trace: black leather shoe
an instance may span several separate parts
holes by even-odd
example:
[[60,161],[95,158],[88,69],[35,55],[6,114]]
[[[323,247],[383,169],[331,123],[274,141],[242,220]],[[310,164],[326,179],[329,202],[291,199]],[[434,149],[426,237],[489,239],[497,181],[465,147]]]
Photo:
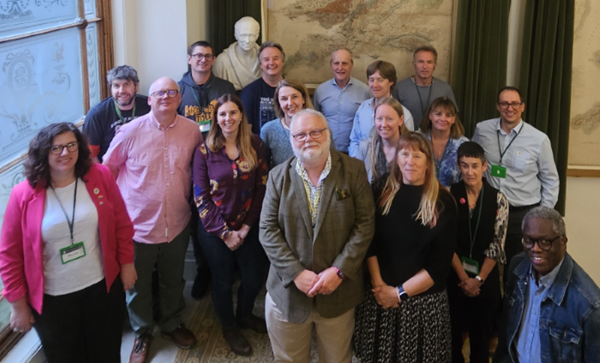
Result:
[[237,319],[238,326],[242,329],[250,329],[258,333],[264,334],[267,333],[267,329],[265,320],[254,315],[252,315],[248,318],[241,318]]
[[237,355],[242,356],[252,356],[252,349],[247,339],[243,335],[240,329],[236,326],[231,328],[223,328],[223,335],[225,339],[229,345],[231,350]]

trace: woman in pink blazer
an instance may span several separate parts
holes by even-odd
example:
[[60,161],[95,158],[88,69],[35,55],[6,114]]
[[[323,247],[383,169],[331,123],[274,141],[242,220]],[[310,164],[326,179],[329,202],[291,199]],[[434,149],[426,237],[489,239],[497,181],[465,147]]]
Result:
[[92,163],[87,138],[71,123],[59,123],[44,127],[31,142],[25,167],[26,180],[13,188],[4,218],[0,240],[0,274],[4,284],[4,295],[11,305],[10,323],[14,331],[25,332],[35,327],[40,337],[48,362],[120,362],[120,348],[125,306],[124,291],[132,287],[137,278],[133,263],[134,253],[132,240],[133,226],[126,210],[124,202],[108,167]]

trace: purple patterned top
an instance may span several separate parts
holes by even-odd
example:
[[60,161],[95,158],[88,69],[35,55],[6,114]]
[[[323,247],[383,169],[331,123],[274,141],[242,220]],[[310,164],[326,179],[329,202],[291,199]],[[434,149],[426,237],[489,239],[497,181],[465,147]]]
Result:
[[232,161],[227,155],[224,148],[214,153],[203,143],[196,149],[193,166],[193,180],[195,201],[202,223],[206,230],[224,240],[229,232],[239,230],[244,223],[251,226],[258,222],[265,192],[268,172],[265,157],[265,145],[258,135],[252,134],[251,145],[257,153],[258,163],[255,169],[249,171],[241,156]]

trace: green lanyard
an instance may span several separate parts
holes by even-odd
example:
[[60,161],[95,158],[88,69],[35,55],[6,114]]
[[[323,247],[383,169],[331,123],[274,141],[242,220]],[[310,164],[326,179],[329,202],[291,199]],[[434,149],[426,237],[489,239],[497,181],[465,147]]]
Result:
[[76,179],[75,184],[73,202],[73,203],[72,217],[70,221],[69,218],[60,200],[56,194],[54,189],[50,184],[50,187],[56,198],[64,214],[68,224],[70,232],[71,244],[72,246],[74,243],[74,223],[76,204],[77,187],[78,183],[78,179]]
[[505,148],[503,152],[502,151],[500,145],[500,137],[499,139],[500,134],[500,130],[496,130],[497,132],[498,148],[500,156],[499,164],[502,164],[503,156],[505,155],[509,148],[517,137],[518,137],[523,127],[523,124],[517,133],[515,137],[511,140],[507,147]]
[[[420,93],[419,88],[416,82],[416,76],[414,82],[414,83],[419,99],[423,117],[425,117],[425,113],[429,105],[431,94],[433,82],[433,77],[431,83],[429,86],[429,91],[427,99],[427,102],[424,108],[423,106],[422,99]],[[422,120],[417,121],[420,123],[421,121]]]
[[[121,124],[125,124],[125,121],[122,115],[121,111],[118,107],[116,101],[114,101],[114,104],[115,110],[121,122]],[[135,119],[136,103],[134,98],[134,103],[132,111],[131,119]]]
[[469,258],[472,259],[472,251],[474,244],[480,221],[483,205],[482,206],[483,201],[484,189],[482,185],[482,188],[480,192],[479,201],[479,211],[477,219],[474,233],[472,233],[471,228],[471,220],[472,216],[470,210],[469,213],[469,224],[468,222],[469,227],[470,247],[470,251]]

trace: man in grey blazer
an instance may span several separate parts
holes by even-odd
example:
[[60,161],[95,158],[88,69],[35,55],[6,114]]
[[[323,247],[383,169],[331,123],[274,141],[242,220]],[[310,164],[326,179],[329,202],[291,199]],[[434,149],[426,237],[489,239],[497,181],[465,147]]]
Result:
[[354,327],[354,307],[362,301],[364,296],[363,273],[363,260],[374,233],[374,201],[363,163],[334,150],[330,150],[330,131],[325,117],[317,111],[305,109],[294,116],[290,126],[290,138],[295,156],[270,171],[260,222],[260,240],[271,262],[267,285],[268,292],[265,304],[267,326],[276,362],[310,362],[310,342],[313,326],[316,330],[320,362],[350,362],[352,357],[351,340]]

